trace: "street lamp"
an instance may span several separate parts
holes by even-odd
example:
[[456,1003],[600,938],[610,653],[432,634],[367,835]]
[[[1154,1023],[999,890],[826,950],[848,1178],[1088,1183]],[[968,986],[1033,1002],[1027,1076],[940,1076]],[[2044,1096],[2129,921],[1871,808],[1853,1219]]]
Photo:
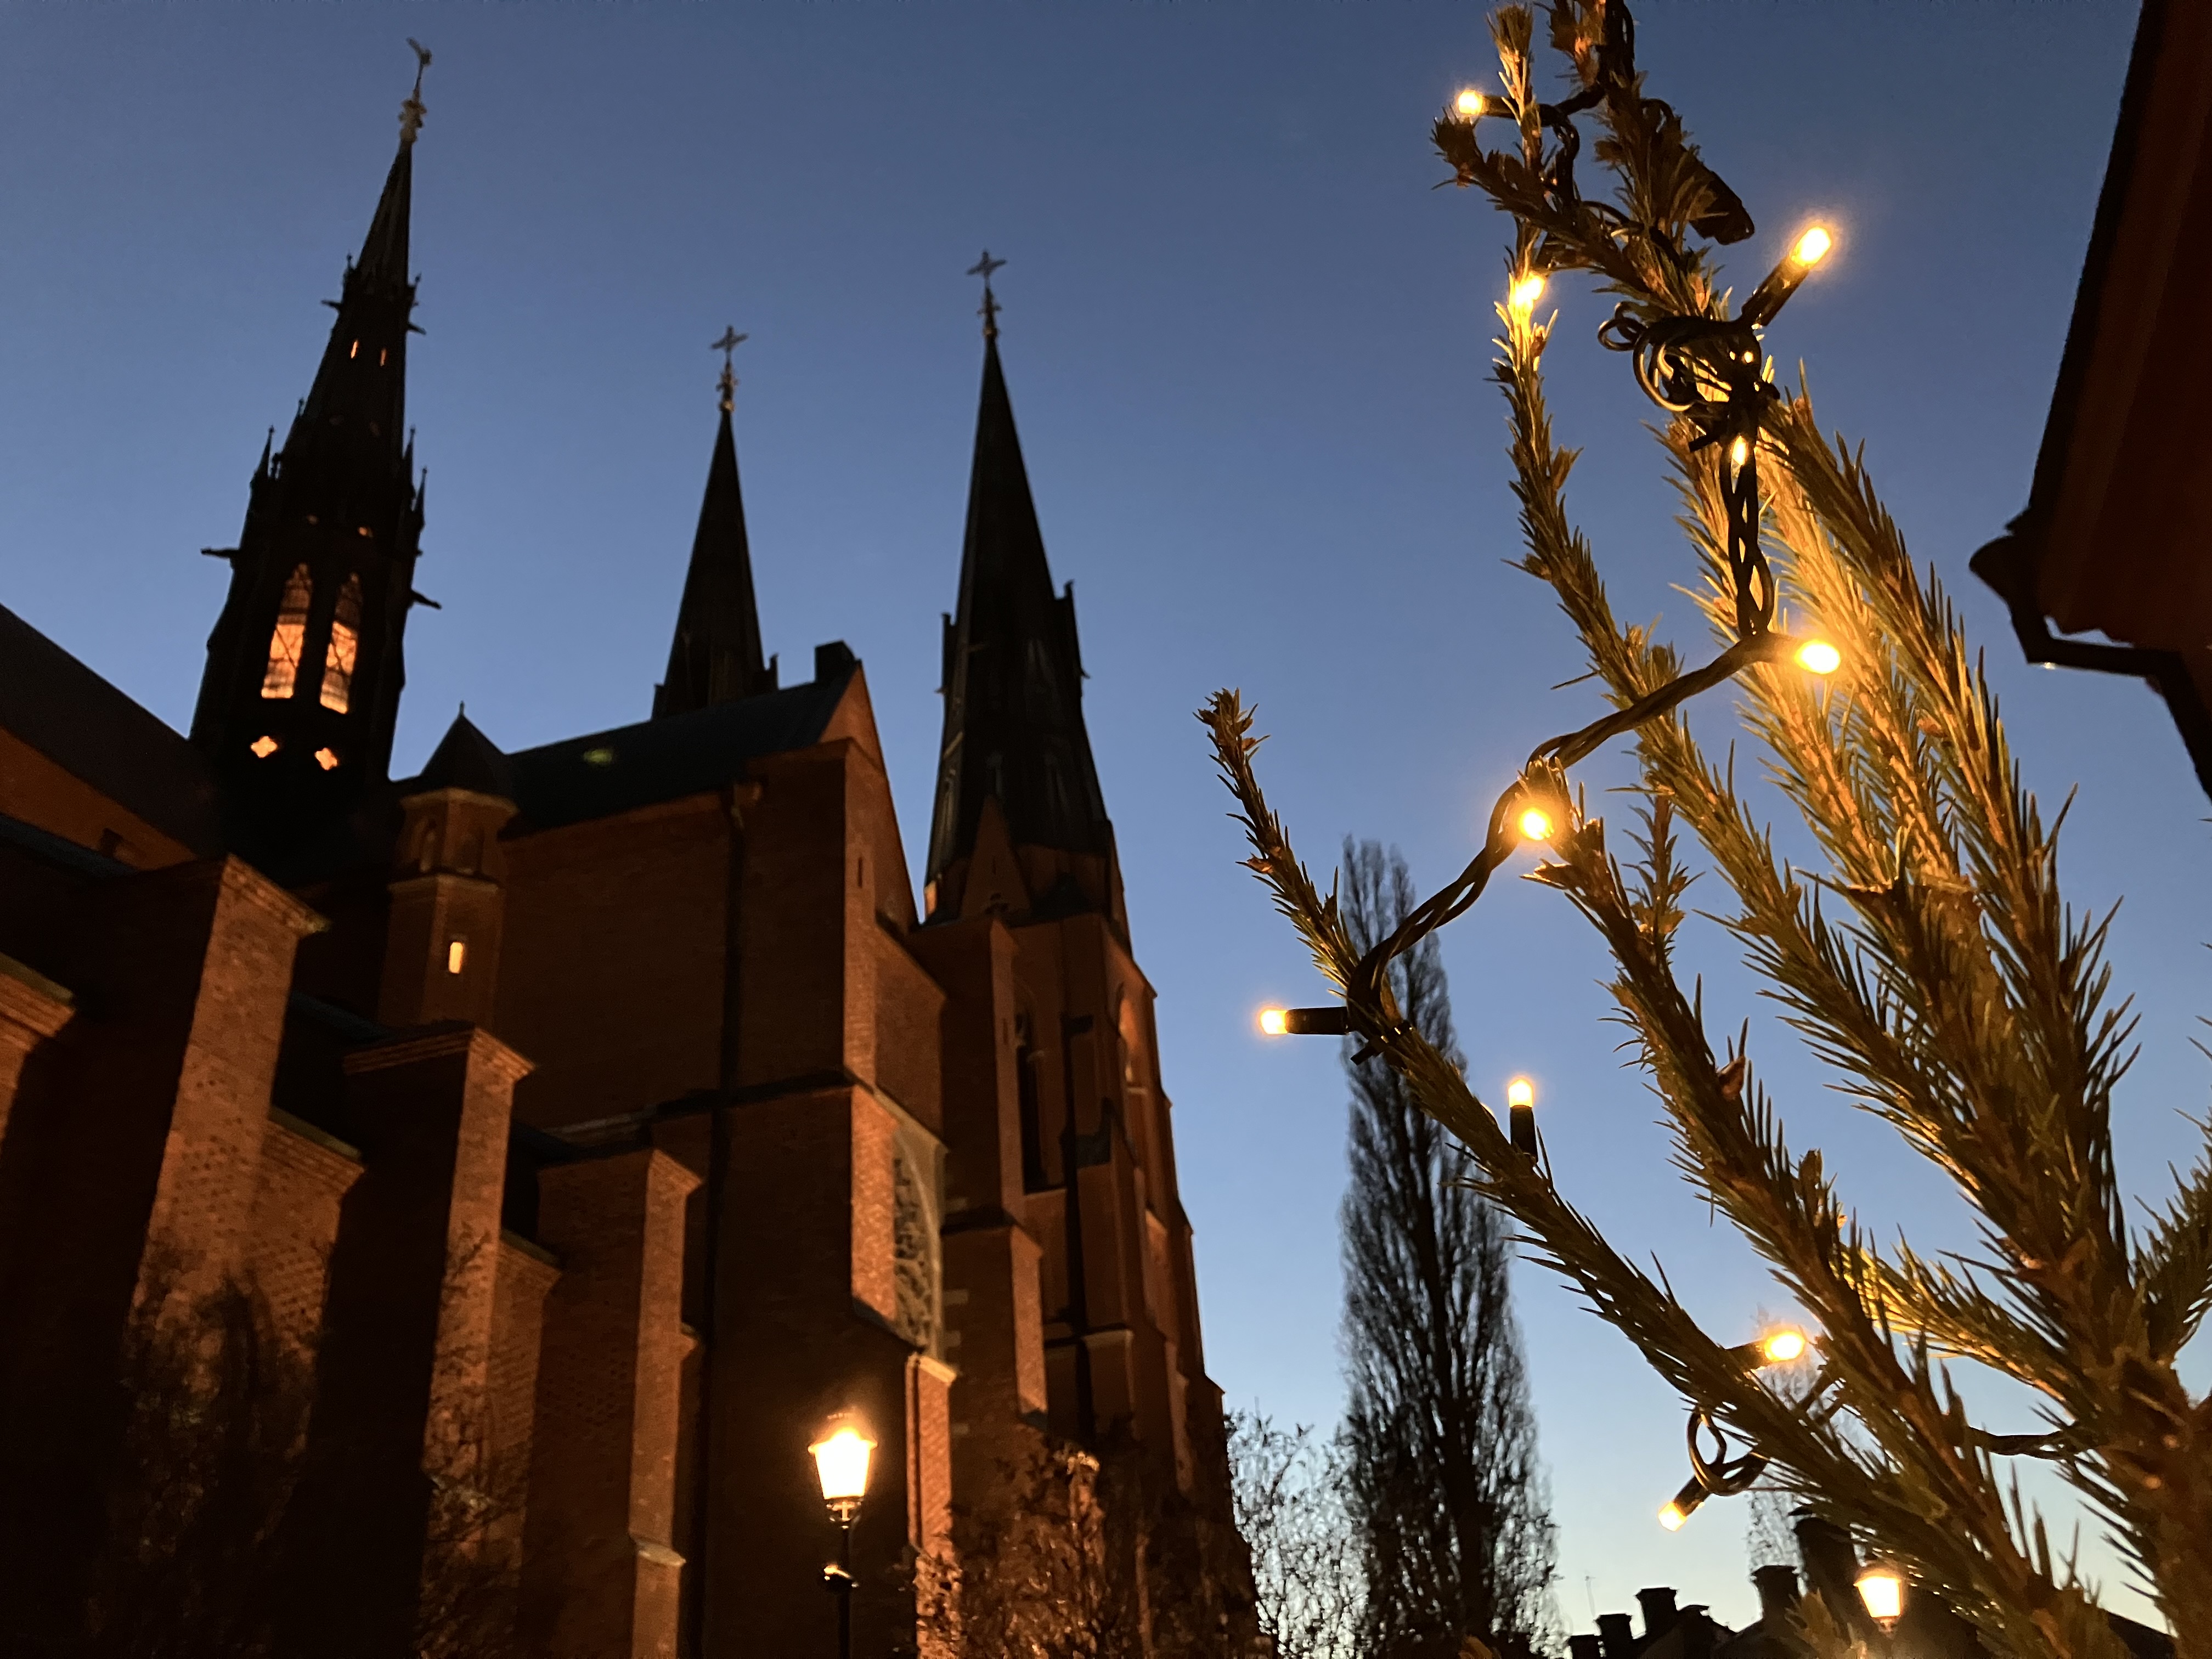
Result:
[[871,1455],[878,1443],[849,1422],[838,1424],[808,1448],[816,1462],[823,1498],[830,1516],[842,1530],[838,1561],[823,1568],[824,1588],[838,1597],[839,1659],[851,1659],[851,1600],[855,1581],[852,1570],[851,1533],[867,1489]]
[[1858,1575],[1855,1584],[1867,1611],[1883,1632],[1893,1630],[1902,1615],[1905,1586],[1904,1575],[1895,1565],[1879,1562],[1868,1567]]

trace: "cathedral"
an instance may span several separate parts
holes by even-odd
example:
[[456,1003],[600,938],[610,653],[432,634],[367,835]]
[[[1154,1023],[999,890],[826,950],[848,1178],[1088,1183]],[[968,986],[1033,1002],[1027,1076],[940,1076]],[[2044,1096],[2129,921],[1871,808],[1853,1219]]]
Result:
[[[1085,731],[1073,590],[1054,591],[1002,371],[987,268],[981,392],[955,609],[943,624],[944,738],[917,906],[862,664],[832,641],[794,684],[762,650],[726,370],[697,532],[651,718],[522,750],[458,717],[416,776],[390,775],[425,500],[406,423],[411,167],[423,109],[416,96],[305,401],[253,472],[200,688],[188,738],[0,608],[0,1648],[21,1655],[131,1651],[131,1621],[216,1625],[225,1650],[401,1659],[452,1651],[586,1658],[830,1655],[843,1611],[864,1654],[1249,1652],[1249,1580],[1230,1518],[1220,1392],[1207,1376],[1148,983],[1131,950],[1115,840]],[[873,1441],[866,1496],[842,1547],[809,1449],[834,1425]]]

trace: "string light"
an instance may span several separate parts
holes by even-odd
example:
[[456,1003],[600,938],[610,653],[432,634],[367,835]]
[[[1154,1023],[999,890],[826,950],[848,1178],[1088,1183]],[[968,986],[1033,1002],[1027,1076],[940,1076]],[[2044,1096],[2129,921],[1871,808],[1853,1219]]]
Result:
[[1546,290],[1547,280],[1541,274],[1531,273],[1516,280],[1509,289],[1509,305],[1513,311],[1525,317],[1542,297]]
[[1826,228],[1816,224],[1805,231],[1792,247],[1791,257],[1794,261],[1808,268],[1820,263],[1832,248],[1832,237]]
[[1271,1036],[1279,1036],[1287,1034],[1287,1010],[1279,1007],[1268,1007],[1261,1011],[1258,1018],[1259,1028],[1263,1034]]
[[1457,94],[1455,106],[1457,112],[1462,118],[1471,121],[1482,116],[1486,112],[1486,97],[1480,91],[1468,88]]
[[1259,1030],[1266,1036],[1304,1035],[1343,1036],[1349,1030],[1346,1009],[1340,1006],[1310,1008],[1287,1008],[1271,1006],[1262,1009],[1258,1018]]
[[1703,1504],[1709,1494],[1702,1482],[1693,1477],[1670,1501],[1661,1508],[1657,1514],[1660,1524],[1670,1532],[1680,1530],[1695,1510]]
[[1739,436],[1732,441],[1729,451],[1729,460],[1732,466],[1741,469],[1748,461],[1751,453],[1751,446],[1745,437]]
[[1534,1115],[1534,1091],[1532,1080],[1524,1076],[1512,1079],[1507,1085],[1510,1140],[1515,1149],[1532,1158],[1538,1156],[1539,1149]]
[[1729,1350],[1730,1357],[1746,1368],[1755,1370],[1769,1365],[1792,1364],[1804,1356],[1810,1345],[1804,1333],[1794,1328],[1784,1328],[1769,1333],[1758,1340]]
[[1522,836],[1526,841],[1540,843],[1549,842],[1555,831],[1554,823],[1550,814],[1541,807],[1531,805],[1520,814],[1516,823]]
[[1901,1619],[1905,1594],[1905,1579],[1901,1572],[1893,1565],[1878,1562],[1864,1569],[1856,1579],[1856,1587],[1868,1613],[1886,1633]]
[[1813,640],[1801,646],[1794,654],[1794,660],[1802,667],[1815,675],[1825,676],[1834,673],[1841,665],[1843,659],[1839,648],[1826,641]]

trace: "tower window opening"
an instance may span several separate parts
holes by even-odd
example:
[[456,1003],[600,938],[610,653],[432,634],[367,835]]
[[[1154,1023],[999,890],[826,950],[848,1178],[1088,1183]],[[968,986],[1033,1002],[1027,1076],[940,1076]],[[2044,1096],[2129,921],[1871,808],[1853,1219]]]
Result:
[[388,349],[380,349],[378,361],[380,367],[386,366],[388,361]]
[[460,938],[454,938],[449,941],[447,951],[446,962],[448,975],[458,975],[463,972],[466,956],[466,941]]
[[356,338],[351,344],[349,355],[349,358],[358,357],[359,349],[359,342]]
[[349,708],[350,685],[356,667],[362,599],[358,574],[349,574],[340,592],[331,626],[320,693],[321,705],[338,714],[346,713]]
[[307,565],[297,565],[288,580],[282,597],[278,617],[270,639],[261,695],[264,699],[276,700],[291,698],[295,689],[313,589]]
[[277,750],[280,745],[276,738],[272,735],[264,734],[249,745],[250,751],[258,758],[266,758]]
[[330,748],[326,746],[318,749],[314,753],[313,758],[325,771],[333,770],[340,764],[339,757]]

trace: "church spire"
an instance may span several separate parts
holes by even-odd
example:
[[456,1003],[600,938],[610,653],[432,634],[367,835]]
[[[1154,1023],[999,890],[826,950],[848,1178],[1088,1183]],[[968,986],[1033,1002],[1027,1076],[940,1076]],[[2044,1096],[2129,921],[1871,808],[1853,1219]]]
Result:
[[225,553],[232,566],[229,592],[211,638],[191,737],[214,760],[234,843],[249,855],[281,866],[352,811],[368,787],[386,779],[404,672],[402,647],[423,513],[405,422],[405,361],[416,292],[408,270],[413,147],[422,123],[421,72],[429,56],[418,46],[416,82],[402,110],[400,143],[356,259],[348,262],[322,360],[280,452],[265,455],[252,480],[240,546]]
[[746,337],[732,327],[713,345],[726,357],[718,386],[721,414],[665,681],[654,690],[653,718],[681,714],[775,689],[776,675],[773,663],[764,661],[732,432],[735,377],[732,354]]
[[1055,865],[1066,890],[1054,904],[1119,910],[1112,866],[1113,840],[1081,712],[1081,666],[1072,588],[1055,595],[1000,360],[995,296],[989,278],[1001,264],[987,254],[970,274],[984,276],[984,361],[957,612],[945,620],[943,686],[945,725],[927,875],[933,911],[961,914],[966,866],[975,853],[988,803],[995,803],[1011,846],[1075,856],[1038,863],[1031,879]]

